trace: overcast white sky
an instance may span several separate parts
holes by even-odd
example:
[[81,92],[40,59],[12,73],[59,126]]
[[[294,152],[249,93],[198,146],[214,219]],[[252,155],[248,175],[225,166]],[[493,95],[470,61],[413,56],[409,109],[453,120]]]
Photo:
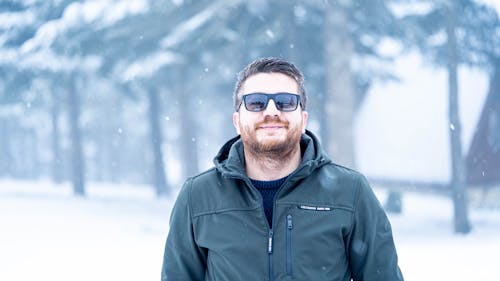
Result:
[[[355,132],[355,142],[357,157],[357,168],[369,176],[403,180],[410,180],[447,182],[450,176],[450,157],[448,109],[448,95],[447,74],[445,70],[432,67],[424,64],[420,56],[416,54],[410,54],[397,60],[393,66],[394,71],[400,76],[402,82],[376,83],[371,89],[361,109],[356,121]],[[473,135],[488,91],[488,78],[487,74],[477,69],[461,67],[459,71],[459,108],[462,127],[462,135],[463,153],[467,153]]]
[[[370,91],[357,119],[355,128],[356,140],[355,139],[357,168],[371,177],[379,177],[402,180],[408,180],[448,182],[450,175],[450,157],[448,109],[448,96],[447,75],[444,69],[434,68],[423,63],[419,55],[411,54],[398,59],[393,65],[393,69],[402,79],[401,83],[377,83]],[[488,91],[488,75],[481,70],[461,67],[459,73],[460,84],[459,85],[460,115],[462,127],[462,142],[464,155],[467,153]],[[500,0],[479,0],[495,7],[500,15]]]

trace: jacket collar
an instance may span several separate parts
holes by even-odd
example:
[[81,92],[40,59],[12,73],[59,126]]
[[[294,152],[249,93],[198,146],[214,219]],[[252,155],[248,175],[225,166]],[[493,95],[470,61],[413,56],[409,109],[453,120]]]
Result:
[[[221,173],[223,177],[235,177],[245,179],[247,178],[245,168],[245,164],[243,148],[243,143],[240,136],[238,136],[231,139],[222,146],[214,160],[215,167]],[[291,173],[296,177],[302,178],[307,176],[316,169],[326,164],[331,162],[331,161],[324,151],[315,135],[307,129],[305,134],[302,134],[300,143],[302,152],[302,158],[301,163],[295,172]]]

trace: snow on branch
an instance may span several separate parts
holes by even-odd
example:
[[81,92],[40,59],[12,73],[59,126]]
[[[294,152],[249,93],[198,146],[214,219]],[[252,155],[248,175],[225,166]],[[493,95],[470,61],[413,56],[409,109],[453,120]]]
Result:
[[0,49],[0,64],[15,65],[17,69],[38,70],[44,70],[56,72],[63,71],[81,70],[84,71],[93,71],[99,68],[102,63],[102,58],[98,56],[72,57],[58,55],[49,49],[40,50],[27,54],[23,54],[17,50],[13,49],[4,49]]
[[36,16],[34,12],[29,10],[28,11],[16,12],[10,12],[0,13],[0,28],[5,29],[16,28],[29,25],[35,22],[36,18]]
[[100,27],[108,26],[130,15],[145,13],[150,9],[147,0],[108,0],[104,1],[100,0],[88,0],[84,2],[76,2],[72,3],[66,7],[61,18],[47,22],[38,29],[34,37],[24,43],[21,48],[22,52],[29,52],[41,48],[49,48],[57,38],[57,37],[73,29],[84,27],[90,24],[94,24]]
[[180,61],[179,57],[175,54],[171,52],[157,52],[141,60],[138,60],[129,65],[125,70],[121,76],[121,80],[125,82],[130,81],[136,78],[146,78],[150,77],[158,70],[162,67],[166,65],[173,64]]
[[63,56],[56,54],[49,49],[41,50],[32,54],[28,56],[24,56],[18,65],[25,68],[35,68],[57,72],[60,71],[68,71],[75,70],[92,71],[97,69],[101,66],[102,62],[102,58],[98,56],[87,56],[83,57],[79,56],[71,57]]
[[162,39],[160,43],[161,48],[167,49],[176,45],[187,39],[191,34],[194,31],[199,28],[214,16],[214,14],[222,9],[239,4],[242,0],[220,0],[215,2],[210,6],[205,9],[192,17],[176,26],[171,33]]
[[[205,9],[192,17],[174,27],[172,32],[160,41],[160,48],[167,49],[176,45],[188,39],[192,32],[204,25],[208,21],[220,10],[240,3],[242,0],[220,0],[215,2]],[[125,82],[130,81],[136,78],[149,78],[158,70],[163,66],[176,63],[182,59],[177,55],[168,51],[159,51],[143,59],[135,61],[127,67],[121,76],[121,80]]]

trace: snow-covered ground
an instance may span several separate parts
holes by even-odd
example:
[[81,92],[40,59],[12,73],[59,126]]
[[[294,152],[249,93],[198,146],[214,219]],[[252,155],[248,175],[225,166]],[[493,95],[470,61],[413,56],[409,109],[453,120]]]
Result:
[[[500,209],[470,208],[470,220],[474,230],[468,235],[459,235],[453,234],[453,225],[452,221],[453,207],[451,200],[447,198],[413,193],[406,193],[403,198],[404,210],[402,215],[389,215],[392,224],[401,267],[406,281],[471,281],[475,280],[490,281],[500,281]],[[380,199],[385,201],[385,196]]]
[[[139,186],[89,184],[88,198],[74,198],[68,185],[54,185],[48,182],[25,182],[0,180],[0,281],[37,280],[63,281],[96,280],[146,281],[159,280],[165,238],[168,230],[168,219],[173,199],[156,199],[151,188]],[[452,204],[446,198],[420,194],[406,193],[404,197],[404,214],[390,216],[400,259],[400,265],[406,281],[469,281],[473,280],[500,281],[500,210],[471,209],[470,218],[474,226],[473,232],[466,236],[452,234]],[[385,190],[376,190],[381,201],[385,201]]]
[[171,204],[169,200],[155,198],[151,188],[145,188],[130,186],[90,185],[87,199],[72,197],[69,185],[54,185],[44,182],[16,182],[0,181],[0,280],[5,281],[45,280],[50,281],[91,281],[132,280],[136,281],[159,280],[163,253],[164,240],[168,229],[168,220]]

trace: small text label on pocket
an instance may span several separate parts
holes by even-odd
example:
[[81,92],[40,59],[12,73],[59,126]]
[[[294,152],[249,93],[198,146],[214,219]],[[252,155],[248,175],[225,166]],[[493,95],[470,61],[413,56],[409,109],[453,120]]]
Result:
[[297,206],[301,209],[307,210],[320,211],[329,211],[332,209],[329,207],[322,207],[316,206],[302,205]]

